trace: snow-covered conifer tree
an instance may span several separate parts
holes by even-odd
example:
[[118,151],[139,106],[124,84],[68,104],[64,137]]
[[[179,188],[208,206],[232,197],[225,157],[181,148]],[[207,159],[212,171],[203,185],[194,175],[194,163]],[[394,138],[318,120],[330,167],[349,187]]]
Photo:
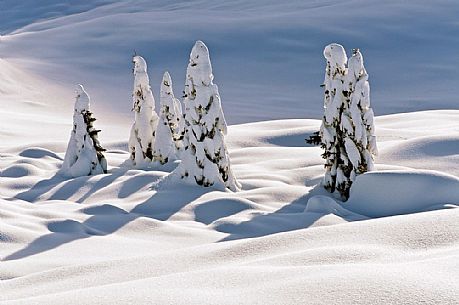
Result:
[[162,164],[164,164],[171,160],[177,159],[183,146],[182,141],[184,133],[184,123],[182,113],[182,108],[179,100],[174,96],[170,74],[166,71],[164,74],[161,85],[160,98],[160,110],[158,127],[156,134],[154,154],[154,159]]
[[377,153],[373,122],[373,113],[369,106],[369,92],[368,75],[363,65],[363,59],[359,51],[354,52],[346,67],[347,56],[343,47],[337,44],[330,44],[325,48],[324,53],[327,63],[324,85],[324,105],[325,111],[320,132],[323,147],[325,151],[323,156],[326,160],[325,167],[324,187],[331,192],[337,191],[343,199],[348,199],[350,187],[356,176],[373,168],[373,156]]
[[344,48],[338,44],[330,44],[324,48],[324,56],[327,60],[325,77],[324,82],[324,114],[320,130],[320,134],[322,142],[322,146],[325,150],[322,156],[326,160],[325,167],[324,186],[329,192],[334,192],[337,184],[337,179],[341,183],[345,183],[342,171],[338,165],[343,162],[341,156],[344,149],[344,144],[340,140],[340,127],[341,115],[343,110],[345,98],[343,95],[343,84],[346,72],[346,65],[347,57]]
[[227,126],[222,109],[218,88],[213,82],[212,69],[207,46],[201,41],[197,41],[192,49],[187,70],[185,89],[185,125],[184,152],[179,171],[183,179],[205,186],[216,186],[236,191],[240,189],[240,185],[231,171],[230,161],[224,138],[227,132]]
[[352,57],[348,60],[348,72],[346,78],[346,83],[348,92],[347,97],[347,111],[344,112],[342,122],[352,121],[352,125],[347,128],[342,128],[345,140],[346,151],[353,166],[351,174],[351,180],[353,181],[355,176],[364,172],[373,170],[373,159],[377,152],[376,140],[373,119],[374,115],[373,111],[370,107],[370,89],[368,79],[368,75],[363,63],[363,57],[359,49],[354,49]]
[[107,163],[103,153],[105,151],[100,144],[97,135],[100,131],[93,128],[93,123],[96,119],[92,115],[89,109],[90,103],[90,99],[82,85],[78,85],[76,91],[77,95],[74,109],[73,120],[73,127],[62,167],[60,171],[64,175],[74,177],[106,173],[107,171]]
[[135,120],[132,126],[128,145],[129,145],[130,158],[135,166],[140,167],[147,165],[153,161],[153,150],[155,142],[155,136],[159,118],[155,111],[155,102],[149,82],[149,77],[147,73],[147,65],[145,60],[140,56],[134,56],[133,59],[134,67],[133,71],[134,75],[133,102],[133,110],[135,113]]

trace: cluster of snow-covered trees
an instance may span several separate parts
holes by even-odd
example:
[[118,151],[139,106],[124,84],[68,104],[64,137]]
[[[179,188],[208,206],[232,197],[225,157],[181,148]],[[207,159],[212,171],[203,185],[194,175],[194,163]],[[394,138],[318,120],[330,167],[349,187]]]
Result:
[[[240,185],[233,174],[225,141],[227,127],[222,108],[218,88],[213,82],[213,73],[207,46],[201,41],[197,41],[192,49],[186,75],[184,111],[179,100],[174,96],[170,74],[166,70],[161,83],[159,116],[155,110],[155,101],[150,85],[146,60],[137,54],[133,58],[134,69],[133,108],[135,118],[131,129],[128,143],[131,165],[137,168],[144,168],[154,165],[162,165],[177,159],[182,159],[177,171],[183,179],[199,185],[226,188],[236,191],[240,189]],[[93,127],[94,118],[89,110],[89,97],[82,85],[78,85],[75,105],[74,124],[61,173],[73,177],[107,172],[107,164],[97,137],[98,130]]]
[[[180,101],[174,96],[171,75],[166,70],[161,83],[159,116],[155,110],[155,101],[150,85],[146,61],[141,56],[135,55],[133,59],[134,68],[133,111],[135,115],[128,142],[131,165],[137,168],[144,168],[154,164],[163,165],[171,161],[180,159],[181,161],[176,171],[184,180],[204,186],[213,186],[238,191],[241,187],[233,173],[225,141],[227,126],[222,109],[218,87],[213,82],[212,67],[207,46],[201,41],[197,41],[192,49],[187,69],[183,103],[184,112]],[[325,172],[323,184],[328,191],[339,194],[342,199],[347,200],[352,183],[358,175],[373,169],[373,159],[377,152],[375,133],[373,121],[374,114],[370,106],[370,90],[367,71],[364,66],[363,57],[359,49],[354,49],[349,60],[342,45],[334,43],[325,47],[324,52],[326,63],[324,85],[324,114],[320,131],[312,141],[319,139],[324,152],[322,155],[325,160]],[[74,124],[61,172],[70,176],[76,176],[107,173],[107,164],[97,137],[98,131],[93,126],[95,119],[89,109],[89,97],[82,85],[78,85],[74,116]]]
[[329,192],[338,192],[343,199],[348,199],[350,188],[356,176],[373,169],[373,159],[377,152],[376,140],[373,119],[374,115],[370,105],[370,89],[368,79],[368,75],[363,63],[363,57],[359,49],[354,49],[349,61],[343,46],[335,43],[325,46],[324,55],[327,62],[324,84],[324,114],[320,131],[321,145],[324,150],[323,157],[326,161],[325,166],[324,186]]

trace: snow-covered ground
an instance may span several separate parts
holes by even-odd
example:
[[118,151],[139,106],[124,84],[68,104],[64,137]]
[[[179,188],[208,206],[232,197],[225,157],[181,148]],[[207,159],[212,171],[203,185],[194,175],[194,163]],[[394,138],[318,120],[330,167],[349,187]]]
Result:
[[[321,151],[316,147],[305,147],[303,139],[319,127],[319,120],[285,120],[229,126],[229,144],[234,173],[242,184],[243,191],[237,193],[223,192],[188,185],[166,174],[173,169],[145,171],[121,169],[118,165],[128,158],[126,140],[106,143],[110,174],[67,179],[54,175],[62,162],[66,141],[34,143],[34,147],[14,146],[2,151],[1,160],[2,173],[0,215],[2,297],[6,304],[112,304],[115,299],[118,304],[296,304],[302,303],[365,304],[409,303],[452,304],[459,298],[458,273],[459,209],[445,209],[459,204],[459,146],[459,111],[449,110],[377,117],[380,153],[377,169],[390,171],[359,177],[349,202],[341,206],[317,185],[323,174]],[[376,217],[407,213],[411,215],[372,219]],[[429,168],[437,172],[416,170]]]
[[[459,192],[459,103],[455,89],[459,80],[458,21],[459,5],[454,1],[296,1],[127,1],[58,1],[0,1],[0,281],[0,304],[456,304],[459,297]],[[131,59],[134,49],[147,59],[155,98],[159,101],[159,85],[165,68],[171,71],[176,97],[181,96],[189,53],[195,40],[204,39],[210,50],[215,77],[229,125],[227,140],[233,171],[243,189],[236,193],[188,185],[170,173],[176,164],[144,171],[122,167],[129,156],[127,144],[133,117]],[[323,47],[333,41],[362,49],[370,79],[379,153],[375,163],[377,171],[358,177],[346,204],[334,199],[318,185],[324,173],[320,147],[308,146],[303,140],[319,128],[322,109]],[[62,163],[72,127],[75,83],[83,83],[91,97],[91,105],[110,170],[107,174],[69,179],[56,174]]]

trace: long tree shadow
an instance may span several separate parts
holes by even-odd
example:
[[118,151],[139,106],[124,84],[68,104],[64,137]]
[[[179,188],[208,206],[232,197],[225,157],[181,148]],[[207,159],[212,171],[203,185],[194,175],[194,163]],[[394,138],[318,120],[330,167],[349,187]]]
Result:
[[113,172],[109,175],[107,175],[100,179],[83,195],[75,202],[81,203],[83,202],[96,192],[108,186],[114,182],[116,180],[125,174],[127,170],[118,170],[114,172]]
[[[39,181],[29,189],[16,195],[14,198],[30,202],[34,202],[42,196],[54,188],[60,183],[66,180],[64,177],[56,173],[55,175],[48,179]],[[80,178],[87,179],[86,177],[82,177]]]
[[[130,222],[141,217],[147,217],[163,221],[168,219],[188,204],[213,189],[204,188],[182,184],[168,185],[166,182],[163,187],[159,186],[156,193],[144,202],[137,205],[131,211],[127,212],[115,206],[107,204],[101,206],[86,208],[83,212],[92,216],[82,223],[71,219],[52,222],[48,223],[48,230],[52,232],[40,237],[33,241],[25,247],[7,256],[2,260],[15,260],[45,252],[56,248],[67,243],[95,236],[103,236],[111,234],[117,231]],[[177,190],[181,191],[178,197]]]
[[259,237],[284,232],[307,228],[314,224],[319,219],[323,216],[323,214],[317,213],[304,213],[304,210],[309,199],[314,196],[319,195],[326,195],[328,194],[321,185],[316,185],[310,192],[303,196],[284,206],[278,210],[272,213],[255,216],[250,220],[238,224],[228,223],[224,223],[217,226],[215,230],[230,234],[221,240],[219,241],[227,241],[241,239]]

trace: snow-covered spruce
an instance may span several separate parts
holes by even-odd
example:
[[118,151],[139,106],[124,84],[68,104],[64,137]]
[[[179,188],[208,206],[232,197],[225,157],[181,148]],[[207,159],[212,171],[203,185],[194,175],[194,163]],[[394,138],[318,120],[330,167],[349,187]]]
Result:
[[77,95],[74,109],[73,120],[73,127],[62,167],[60,171],[62,175],[73,177],[106,173],[107,171],[107,163],[103,153],[105,151],[100,144],[97,135],[100,130],[96,130],[93,126],[95,119],[89,109],[90,103],[90,99],[82,85],[78,85],[76,91]]
[[225,187],[233,191],[239,190],[240,186],[231,169],[229,157],[224,138],[227,132],[227,126],[221,106],[220,96],[218,92],[218,88],[213,82],[212,69],[207,46],[201,41],[197,41],[192,49],[187,70],[185,89],[185,125],[184,150],[181,164],[178,170],[184,180],[204,186],[215,186],[224,189]]
[[345,188],[351,184],[346,181],[343,171],[344,164],[347,164],[347,159],[343,154],[345,149],[342,140],[340,128],[341,122],[341,116],[344,106],[345,98],[343,94],[343,87],[346,71],[346,65],[347,57],[344,48],[338,44],[330,44],[324,48],[324,56],[327,60],[325,77],[324,82],[324,114],[320,130],[320,134],[322,142],[321,144],[324,151],[322,157],[326,160],[325,165],[324,187],[331,192],[337,191],[337,179],[340,184],[340,188]]
[[160,98],[160,106],[159,121],[156,134],[154,153],[154,160],[164,164],[171,160],[178,159],[180,152],[183,147],[184,127],[184,122],[182,114],[182,108],[179,100],[174,96],[171,77],[167,70],[164,74],[161,85]]
[[344,200],[348,198],[351,185],[357,175],[373,169],[373,158],[377,152],[373,121],[373,113],[370,108],[368,75],[363,65],[363,59],[361,53],[356,49],[348,63],[348,68],[346,68],[347,57],[344,48],[337,44],[330,44],[325,48],[324,53],[327,63],[324,85],[325,89],[324,96],[324,105],[325,111],[320,132],[323,147],[325,151],[323,156],[326,160],[325,167],[324,187],[331,192],[337,191]]
[[354,181],[356,175],[369,171],[374,170],[373,160],[377,153],[377,149],[374,124],[373,121],[374,115],[373,111],[370,107],[370,89],[368,79],[368,75],[363,63],[363,57],[359,49],[354,49],[352,57],[348,60],[348,72],[346,76],[347,94],[347,109],[343,114],[342,123],[342,127],[347,154],[353,167],[351,174],[351,180]]
[[153,160],[153,150],[155,142],[155,136],[159,118],[155,111],[155,102],[149,82],[149,77],[147,73],[147,65],[145,60],[140,56],[134,56],[133,59],[134,67],[133,71],[134,75],[133,102],[133,110],[135,113],[135,120],[132,126],[128,145],[129,145],[130,158],[132,161],[134,166],[141,167],[149,165]]

